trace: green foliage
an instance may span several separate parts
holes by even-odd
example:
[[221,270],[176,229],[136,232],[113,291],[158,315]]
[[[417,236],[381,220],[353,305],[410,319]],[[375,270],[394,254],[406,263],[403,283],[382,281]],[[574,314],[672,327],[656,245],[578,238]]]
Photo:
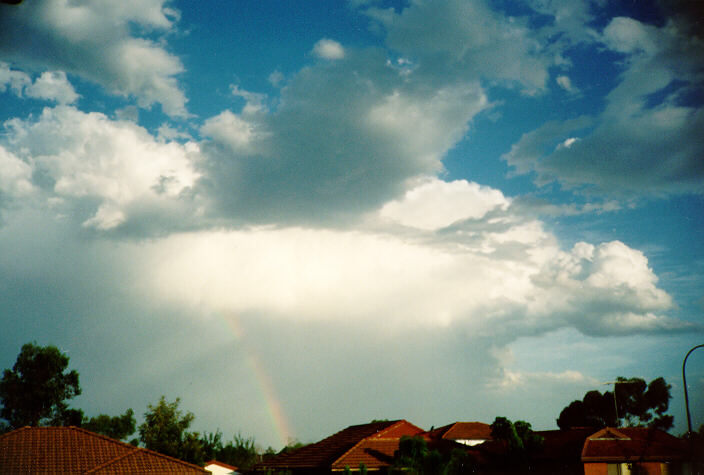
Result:
[[261,459],[256,449],[253,437],[245,437],[237,433],[230,442],[223,445],[213,458],[231,465],[233,465],[244,471],[248,470]]
[[178,397],[173,403],[166,400],[163,395],[155,406],[149,405],[144,415],[145,421],[139,427],[140,440],[145,447],[163,454],[184,460],[196,462],[192,457],[195,452],[193,448],[193,439],[187,430],[194,419],[194,415],[189,412],[183,414],[178,408],[180,401]]
[[81,410],[69,409],[65,401],[80,394],[79,375],[75,370],[67,371],[69,357],[60,352],[54,345],[43,347],[30,343],[24,344],[12,369],[5,369],[0,383],[0,401],[2,405],[0,417],[6,420],[10,429],[26,426],[75,424],[79,426],[83,416]]
[[527,467],[533,455],[542,448],[543,442],[543,438],[532,431],[531,425],[527,422],[523,421],[517,421],[514,423],[504,417],[496,417],[494,421],[491,425],[491,435],[493,439],[505,441],[507,448],[507,452],[505,461],[507,465]]
[[666,414],[669,404],[671,385],[667,384],[662,377],[655,379],[648,384],[641,378],[635,378],[627,379],[620,376],[614,386],[615,396],[614,402],[614,392],[588,391],[582,401],[575,400],[562,410],[556,422],[561,429],[566,429],[574,427],[589,427],[600,428],[608,426],[617,427],[623,424],[630,426],[636,425],[640,426],[644,425],[665,430],[671,428],[673,424],[673,416]]
[[136,429],[136,422],[132,409],[128,409],[123,415],[117,416],[110,416],[102,414],[93,417],[83,422],[82,427],[88,430],[119,440],[123,440],[134,433]]
[[444,469],[443,475],[462,475],[476,472],[476,468],[474,462],[466,451],[458,448],[451,452],[449,460]]
[[288,441],[287,445],[281,449],[278,453],[279,455],[288,453],[298,449],[307,445],[294,438],[290,438]]
[[360,463],[359,467],[360,475],[367,475],[367,468],[365,464],[364,463]]
[[393,467],[396,472],[423,475],[438,474],[442,473],[445,462],[441,454],[436,450],[430,450],[427,446],[427,442],[422,437],[402,436],[399,442],[399,448],[395,454]]

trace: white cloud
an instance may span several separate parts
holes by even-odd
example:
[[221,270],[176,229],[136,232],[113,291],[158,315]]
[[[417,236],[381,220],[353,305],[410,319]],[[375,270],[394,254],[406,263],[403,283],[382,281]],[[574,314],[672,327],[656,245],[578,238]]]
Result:
[[313,49],[313,53],[320,58],[333,60],[345,58],[345,51],[341,44],[333,40],[329,39],[321,39],[315,44]]
[[[176,80],[176,76],[184,70],[180,60],[168,52],[159,44],[151,40],[132,36],[136,25],[153,32],[170,30],[177,15],[175,11],[165,7],[165,0],[149,0],[142,2],[118,2],[102,1],[75,3],[64,0],[39,0],[24,3],[10,9],[5,8],[0,19],[0,54],[22,68],[30,70],[59,70],[78,75],[101,84],[111,92],[127,96],[134,96],[142,107],[146,107],[159,102],[168,115],[186,115],[185,97]],[[42,38],[42,46],[38,47],[26,38]]]
[[69,104],[74,102],[80,97],[75,91],[73,87],[67,78],[65,73],[61,71],[45,71],[33,82],[28,74],[18,70],[10,68],[8,64],[0,62],[0,92],[4,92],[9,87],[12,92],[20,98],[24,94],[28,97],[47,100],[57,102],[63,104]]
[[[53,108],[46,108],[37,119],[24,121],[15,118],[5,124],[8,130],[4,146],[33,167],[33,172],[45,177],[43,186],[50,197],[63,198],[70,202],[84,198],[96,199],[99,205],[95,213],[84,221],[84,225],[102,229],[110,229],[124,223],[131,212],[143,213],[150,209],[163,208],[170,201],[178,201],[181,194],[194,185],[199,174],[193,170],[193,157],[198,148],[193,144],[162,143],[156,140],[138,125],[124,121],[112,121],[101,113],[84,113],[66,105]],[[46,178],[51,180],[48,186]]]
[[[144,289],[148,294],[198,312],[234,315],[263,315],[285,321],[350,322],[396,331],[405,328],[445,328],[450,326],[466,330],[469,334],[501,342],[561,328],[575,328],[589,335],[652,333],[686,330],[689,326],[665,315],[673,306],[670,296],[657,287],[657,280],[643,254],[616,241],[593,245],[583,242],[564,252],[539,221],[521,218],[500,202],[496,212],[458,226],[451,234],[399,233],[379,229],[350,231],[317,230],[298,227],[262,228],[177,234],[144,248]],[[440,215],[455,196],[435,183],[435,190],[423,190],[438,207]],[[410,200],[403,204],[408,208],[418,203]],[[472,187],[463,184],[461,193]]]
[[251,149],[251,143],[254,138],[256,124],[248,121],[241,116],[227,110],[214,117],[207,119],[201,129],[203,136],[211,138],[220,143],[227,145],[233,152],[245,154],[250,153]]
[[402,199],[389,202],[381,208],[380,215],[384,217],[408,226],[430,230],[438,229],[450,225],[458,220],[471,219],[481,219],[489,212],[497,208],[504,210],[508,207],[509,201],[500,191],[462,180],[457,180],[449,183],[435,178],[430,178],[413,188],[407,191]]
[[545,387],[547,385],[553,385],[558,384],[574,386],[595,386],[600,383],[594,378],[587,376],[578,371],[571,370],[567,370],[558,373],[554,372],[527,372],[505,369],[501,373],[501,378],[490,383],[490,387],[498,390],[507,391],[512,391],[517,389],[521,389],[525,390],[526,386],[532,385]]
[[[704,108],[681,99],[701,90],[701,53],[704,43],[701,39],[689,36],[687,30],[675,22],[661,27],[646,25],[632,19],[616,18],[603,30],[602,43],[626,55],[626,68],[621,77],[621,82],[609,93],[605,110],[595,118],[583,117],[558,123],[547,123],[523,136],[503,158],[519,173],[536,172],[536,183],[541,184],[556,180],[568,188],[587,186],[586,191],[638,195],[660,195],[668,193],[701,193],[704,172],[701,166],[701,142],[698,138],[704,125]],[[578,133],[580,140],[567,144]],[[663,99],[654,99],[661,94]]]
[[16,96],[21,96],[23,91],[26,86],[31,84],[31,78],[24,72],[12,69],[10,67],[7,63],[0,62],[0,92],[5,92],[9,88]]
[[45,72],[30,85],[26,87],[26,92],[27,96],[37,98],[54,101],[63,104],[70,104],[76,101],[80,97],[75,91],[73,87],[67,78],[65,73],[60,71],[54,71],[52,72]]
[[28,194],[33,190],[33,186],[31,182],[32,168],[29,164],[23,161],[0,145],[0,204],[3,194],[12,198],[18,198]]
[[577,88],[573,86],[569,77],[565,75],[561,75],[557,77],[556,76],[556,81],[559,86],[566,91],[571,93],[578,92]]

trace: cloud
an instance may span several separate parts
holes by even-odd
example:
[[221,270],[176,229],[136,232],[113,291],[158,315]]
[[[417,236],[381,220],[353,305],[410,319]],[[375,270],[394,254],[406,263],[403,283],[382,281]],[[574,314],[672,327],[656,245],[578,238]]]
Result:
[[69,104],[74,102],[80,97],[75,91],[73,87],[67,78],[65,73],[61,71],[45,71],[33,83],[30,76],[22,71],[10,69],[8,64],[0,62],[0,92],[6,91],[8,87],[16,95],[21,98],[24,94],[28,97],[47,100],[57,102],[63,104]]
[[[607,95],[607,106],[601,115],[591,118],[584,117],[557,123],[547,123],[523,136],[503,158],[519,173],[535,173],[536,184],[558,181],[567,188],[580,188],[590,192],[604,192],[631,196],[688,193],[700,193],[704,170],[701,166],[701,153],[704,148],[699,132],[704,126],[704,108],[685,98],[701,91],[702,40],[684,35],[680,25],[671,22],[662,27],[646,25],[632,19],[614,18],[604,30],[602,41],[611,48],[627,56],[627,66],[621,76],[621,82]],[[570,146],[556,146],[561,142],[565,145],[571,139]]]
[[[673,306],[670,295],[657,287],[657,279],[643,254],[615,240],[595,246],[582,241],[566,252],[560,249],[553,235],[544,230],[542,222],[515,214],[499,194],[464,183],[424,183],[406,196],[426,195],[424,202],[406,199],[401,217],[418,216],[407,208],[425,206],[425,202],[437,203],[438,214],[443,215],[458,193],[474,193],[480,203],[468,199],[460,204],[465,220],[448,229],[429,234],[427,222],[406,220],[406,226],[418,225],[417,233],[402,233],[377,227],[353,231],[313,229],[298,227],[267,227],[175,234],[144,250],[145,275],[151,284],[143,286],[149,295],[176,301],[185,308],[235,315],[263,315],[288,321],[355,322],[384,329],[455,327],[474,335],[501,341],[562,328],[575,328],[588,335],[655,333],[687,330],[690,326],[665,315]],[[488,197],[497,201],[493,206],[481,202]]]
[[461,180],[456,180],[450,183],[434,178],[430,178],[405,193],[403,199],[391,201],[385,204],[380,211],[381,216],[405,225],[421,229],[433,230],[448,226],[459,220],[468,219],[479,219],[483,217],[489,212],[497,208],[505,210],[509,204],[509,200],[498,190]]
[[491,386],[498,390],[507,391],[511,391],[521,387],[524,391],[526,386],[533,386],[544,387],[548,384],[562,383],[566,385],[577,386],[595,386],[600,383],[595,379],[585,375],[578,371],[568,370],[559,373],[549,372],[527,372],[515,371],[506,369],[502,373],[501,379],[492,382]]
[[482,79],[492,82],[497,81],[510,85],[519,85],[525,93],[533,94],[544,90],[548,77],[548,68],[553,62],[553,54],[542,50],[537,38],[523,19],[507,17],[492,9],[483,1],[446,0],[441,2],[429,2],[417,0],[399,12],[374,6],[363,9],[365,14],[383,26],[386,33],[386,42],[389,48],[419,63],[418,74],[427,74],[429,78]]
[[313,49],[313,53],[320,58],[333,60],[338,59],[342,59],[345,55],[345,51],[341,44],[333,40],[327,39],[321,39],[315,44]]
[[[99,113],[83,113],[70,106],[59,106],[55,108],[46,108],[36,120],[13,119],[4,123],[7,130],[2,146],[26,167],[31,167],[33,179],[50,201],[59,207],[66,206],[71,210],[71,215],[82,216],[83,225],[101,230],[108,230],[124,224],[133,213],[143,217],[158,212],[167,216],[189,199],[183,198],[198,178],[198,173],[194,170],[193,159],[198,147],[192,143],[183,145],[173,142],[165,143],[157,141],[144,129],[128,121],[113,121]],[[8,186],[10,192],[26,188],[24,173],[15,173],[13,185]]]
[[571,81],[569,77],[564,75],[559,75],[561,76],[556,77],[556,81],[559,86],[566,91],[572,93],[578,92],[578,89],[572,85]]
[[80,97],[75,91],[73,87],[68,80],[65,73],[59,71],[57,72],[43,72],[40,77],[36,79],[32,85],[26,87],[26,92],[27,96],[37,98],[54,101],[63,104],[70,104],[74,102]]
[[409,178],[441,172],[443,155],[464,136],[474,115],[490,106],[483,90],[477,83],[455,83],[434,87],[406,75],[387,64],[387,57],[381,50],[349,50],[344,58],[333,62],[323,62],[304,68],[289,80],[282,92],[277,108],[269,111],[260,96],[238,91],[247,103],[241,111],[226,110],[206,120],[200,132],[209,140],[203,144],[202,191],[212,199],[219,215],[246,222],[263,223],[339,222],[357,218],[403,192]]
[[168,52],[154,40],[132,36],[138,27],[152,33],[171,30],[178,15],[175,11],[164,6],[164,0],[149,0],[144,2],[126,1],[113,6],[113,2],[91,2],[77,3],[64,0],[38,0],[14,6],[0,6],[0,55],[24,69],[37,71],[56,70],[78,75],[100,84],[112,93],[135,97],[140,106],[147,107],[159,102],[168,115],[185,116],[185,96],[175,77],[184,70],[180,60]]
[[9,86],[9,88],[16,96],[21,96],[25,87],[31,84],[31,78],[24,72],[12,69],[10,67],[7,63],[0,62],[0,92],[5,92]]

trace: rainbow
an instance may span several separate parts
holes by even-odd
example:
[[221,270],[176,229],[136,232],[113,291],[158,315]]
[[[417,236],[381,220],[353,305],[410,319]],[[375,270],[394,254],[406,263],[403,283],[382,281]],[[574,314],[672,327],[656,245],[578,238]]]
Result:
[[292,439],[292,431],[290,425],[277,395],[273,382],[267,373],[261,360],[255,351],[247,345],[246,341],[243,337],[243,332],[235,315],[223,318],[230,328],[238,343],[243,347],[248,365],[251,369],[256,381],[256,385],[260,390],[264,399],[271,424],[279,439],[282,447],[287,445]]

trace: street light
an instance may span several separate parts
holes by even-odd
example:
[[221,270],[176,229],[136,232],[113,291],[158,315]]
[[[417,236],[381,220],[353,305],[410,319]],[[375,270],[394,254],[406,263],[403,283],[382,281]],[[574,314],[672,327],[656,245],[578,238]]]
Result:
[[618,416],[617,400],[616,395],[616,390],[617,384],[632,383],[638,380],[636,378],[628,378],[630,379],[619,380],[601,383],[604,385],[608,385],[612,384],[614,385],[614,389],[613,393],[614,397],[615,417],[616,424],[618,424],[619,417]]
[[692,429],[690,412],[689,408],[688,393],[686,379],[685,371],[685,367],[687,360],[689,356],[695,349],[704,347],[704,344],[700,344],[690,349],[686,355],[683,361],[682,370],[683,384],[684,388],[685,402],[687,419],[688,427],[688,434],[691,438]]

